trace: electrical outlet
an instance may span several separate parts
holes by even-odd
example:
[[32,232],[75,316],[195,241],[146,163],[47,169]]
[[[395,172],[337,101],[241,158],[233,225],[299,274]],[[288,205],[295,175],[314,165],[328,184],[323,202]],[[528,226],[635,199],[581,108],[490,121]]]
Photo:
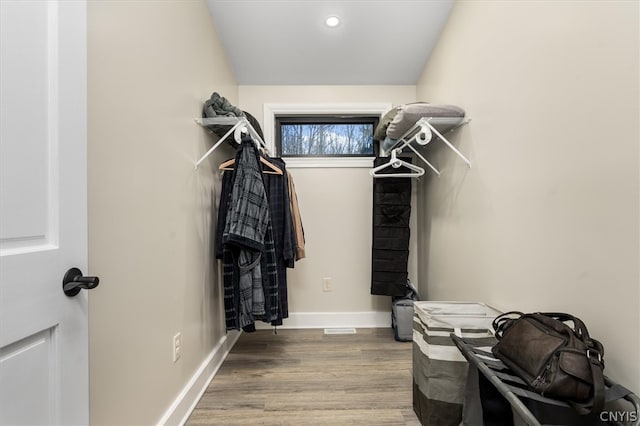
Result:
[[323,292],[331,292],[332,290],[332,278],[330,277],[326,277],[322,279],[322,288]]
[[181,333],[178,333],[173,336],[173,363],[177,362],[180,358],[182,349],[181,348]]

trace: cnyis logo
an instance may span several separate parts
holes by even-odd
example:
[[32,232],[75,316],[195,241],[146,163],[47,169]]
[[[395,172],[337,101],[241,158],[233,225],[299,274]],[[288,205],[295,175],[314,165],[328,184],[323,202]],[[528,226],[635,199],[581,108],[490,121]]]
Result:
[[600,413],[600,420],[606,422],[611,422],[615,421],[620,422],[634,422],[640,420],[640,413],[637,411],[604,411]]

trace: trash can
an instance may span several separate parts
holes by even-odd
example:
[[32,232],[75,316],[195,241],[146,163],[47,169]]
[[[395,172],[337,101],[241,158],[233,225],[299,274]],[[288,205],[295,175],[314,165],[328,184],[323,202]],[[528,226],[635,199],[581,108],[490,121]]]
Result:
[[495,341],[493,337],[492,322],[501,312],[483,303],[475,302],[437,302],[426,301],[414,303],[413,367],[413,408],[422,425],[457,426],[461,424],[468,366],[467,362],[449,336],[452,333],[480,344],[486,340],[488,347]]
[[419,299],[418,291],[411,281],[407,279],[407,289],[404,296],[392,297],[392,313],[391,317],[392,327],[394,330],[394,337],[396,341],[405,342],[410,342],[413,338],[413,318],[414,314],[413,303]]

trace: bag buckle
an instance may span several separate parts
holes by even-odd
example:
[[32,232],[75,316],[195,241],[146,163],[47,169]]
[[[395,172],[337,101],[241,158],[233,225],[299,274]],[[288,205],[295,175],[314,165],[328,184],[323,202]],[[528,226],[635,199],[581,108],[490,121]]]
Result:
[[[587,358],[591,360],[595,360],[599,363],[601,364],[602,362],[602,357],[599,351],[590,349],[591,348],[587,348],[586,353]],[[592,356],[593,354],[593,358]]]

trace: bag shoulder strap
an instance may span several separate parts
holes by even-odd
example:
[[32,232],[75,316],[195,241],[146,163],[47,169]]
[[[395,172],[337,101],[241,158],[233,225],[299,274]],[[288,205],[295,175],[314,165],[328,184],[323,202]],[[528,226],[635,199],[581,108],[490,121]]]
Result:
[[588,330],[586,326],[582,320],[570,314],[565,313],[553,312],[540,312],[538,314],[553,318],[562,322],[571,321],[574,325],[573,329],[577,334],[579,336],[584,339],[589,339],[589,335]]
[[593,413],[600,413],[604,407],[605,399],[605,391],[603,369],[600,356],[595,357],[587,351],[588,360],[591,368],[593,384],[593,389],[592,396],[587,403],[578,403],[572,402],[572,404],[578,413],[582,415]]

